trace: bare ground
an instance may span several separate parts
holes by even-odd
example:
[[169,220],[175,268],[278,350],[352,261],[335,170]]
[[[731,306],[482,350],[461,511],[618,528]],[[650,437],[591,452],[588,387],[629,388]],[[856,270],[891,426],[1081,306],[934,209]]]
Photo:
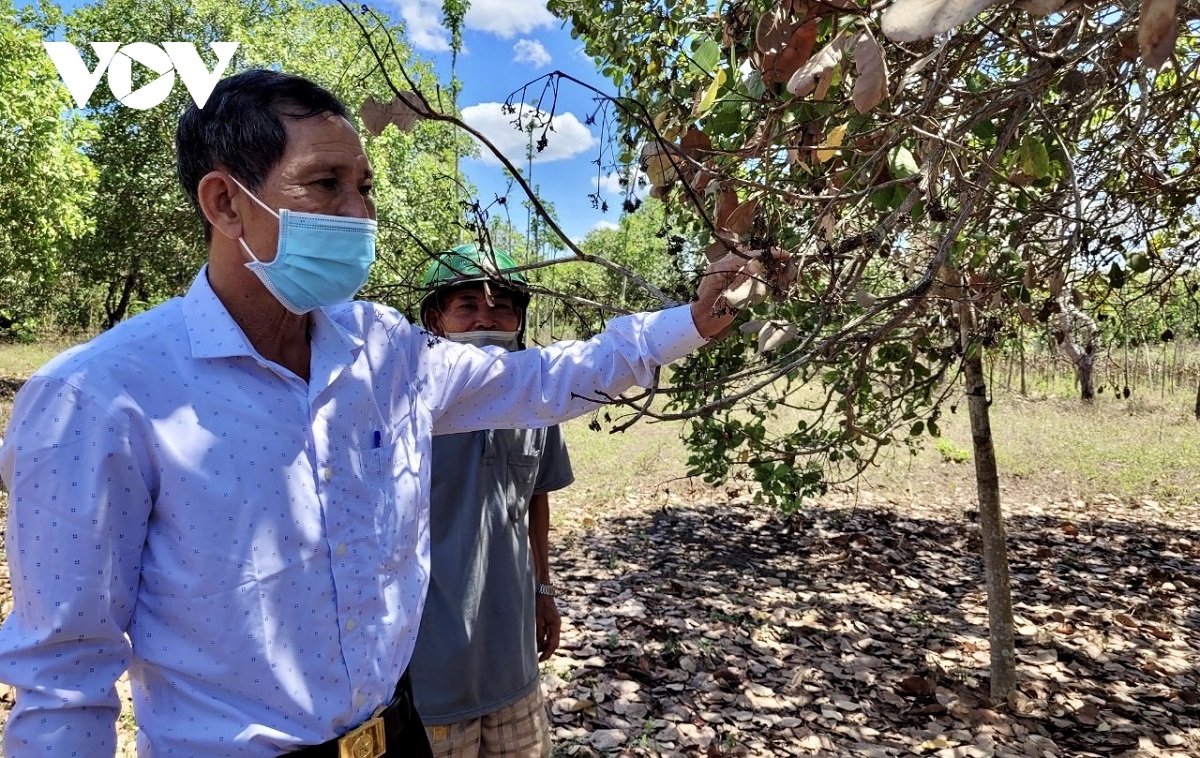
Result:
[[948,496],[899,508],[863,493],[831,496],[791,517],[740,501],[668,498],[599,520],[555,558],[559,582],[567,588],[568,631],[546,679],[560,755],[701,756],[1191,756],[1200,755],[1200,618],[1196,609],[1200,582],[1196,509],[1169,509],[1156,503],[1022,501],[1008,506],[1009,545],[1018,633],[1019,692],[1006,703],[988,698],[989,649],[975,515]]

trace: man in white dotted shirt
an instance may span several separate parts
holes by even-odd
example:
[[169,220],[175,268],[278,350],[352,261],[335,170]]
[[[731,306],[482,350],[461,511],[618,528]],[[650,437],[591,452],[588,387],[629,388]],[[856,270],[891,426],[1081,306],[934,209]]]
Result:
[[221,81],[202,110],[192,107],[183,115],[176,136],[181,184],[200,212],[209,246],[208,262],[187,292],[57,357],[37,372],[18,394],[0,452],[0,473],[11,497],[6,544],[15,605],[0,627],[0,677],[17,691],[2,745],[7,756],[113,756],[119,701],[113,683],[128,668],[142,756],[421,756],[429,750],[408,700],[406,679],[429,574],[428,487],[432,435],[554,424],[594,408],[595,400],[653,380],[653,369],[693,351],[734,319],[721,294],[742,277],[742,260],[732,255],[710,266],[691,305],[615,319],[594,339],[504,354],[430,338],[389,307],[352,300],[375,257],[371,167],[341,102],[300,77],[257,69]]

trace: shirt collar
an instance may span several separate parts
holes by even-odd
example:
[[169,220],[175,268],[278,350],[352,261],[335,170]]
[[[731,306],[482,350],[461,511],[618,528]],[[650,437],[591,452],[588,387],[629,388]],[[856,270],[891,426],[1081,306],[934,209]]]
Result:
[[[213,290],[207,276],[208,266],[204,265],[184,297],[183,314],[192,354],[196,358],[222,358],[244,356],[262,359]],[[311,312],[311,338],[313,349],[335,359],[341,356],[349,364],[364,344],[363,340],[329,317],[322,308]]]

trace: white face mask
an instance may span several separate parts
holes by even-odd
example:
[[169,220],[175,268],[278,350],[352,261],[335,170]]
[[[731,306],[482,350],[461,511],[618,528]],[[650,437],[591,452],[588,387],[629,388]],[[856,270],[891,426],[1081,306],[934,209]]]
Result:
[[496,346],[512,351],[520,350],[519,335],[517,331],[486,331],[461,332],[457,333],[451,332],[446,334],[446,338],[454,342],[473,345],[477,347]]

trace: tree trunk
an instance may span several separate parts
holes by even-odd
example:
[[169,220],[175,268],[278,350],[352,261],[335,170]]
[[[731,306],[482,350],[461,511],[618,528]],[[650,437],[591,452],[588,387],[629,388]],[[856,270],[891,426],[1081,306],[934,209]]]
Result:
[[1173,342],[1172,364],[1170,390],[1171,395],[1174,396],[1178,390],[1180,382],[1179,366],[1180,348],[1180,339],[1174,339]]
[[1127,397],[1130,389],[1130,371],[1129,367],[1130,363],[1128,336],[1126,332],[1122,335],[1124,339],[1123,352],[1124,378],[1123,396]]
[[960,327],[964,354],[963,369],[973,444],[984,569],[986,581],[991,663],[990,668],[990,693],[993,699],[1006,702],[1016,685],[1013,611],[1005,529],[1000,499],[998,472],[990,423],[989,406],[982,362],[982,346],[971,338],[973,319],[970,304],[963,302],[961,306]]
[[1200,421],[1200,381],[1198,381],[1196,399],[1194,409],[1194,414],[1197,420]]
[[1162,370],[1160,381],[1160,398],[1165,398],[1166,394],[1168,374],[1169,370],[1168,365],[1168,344],[1163,341],[1162,354],[1162,358],[1161,362]]
[[[137,280],[137,272],[130,270],[122,283],[118,302],[114,305],[106,305],[106,322],[105,329],[110,329],[125,318]],[[112,289],[110,285],[110,302],[111,300]]]
[[1068,289],[1064,289],[1060,296],[1060,309],[1054,334],[1058,349],[1072,364],[1074,368],[1081,400],[1090,403],[1095,397],[1093,373],[1095,357],[1098,347],[1099,328],[1092,318],[1072,304]]
[[1076,369],[1082,401],[1086,402],[1090,402],[1095,398],[1094,383],[1094,369],[1093,356],[1089,354],[1081,357],[1080,361],[1076,364]]
[[1026,374],[1026,356],[1023,333],[1023,330],[1018,336],[1019,343],[1020,371],[1020,393],[1022,397],[1028,396]]

